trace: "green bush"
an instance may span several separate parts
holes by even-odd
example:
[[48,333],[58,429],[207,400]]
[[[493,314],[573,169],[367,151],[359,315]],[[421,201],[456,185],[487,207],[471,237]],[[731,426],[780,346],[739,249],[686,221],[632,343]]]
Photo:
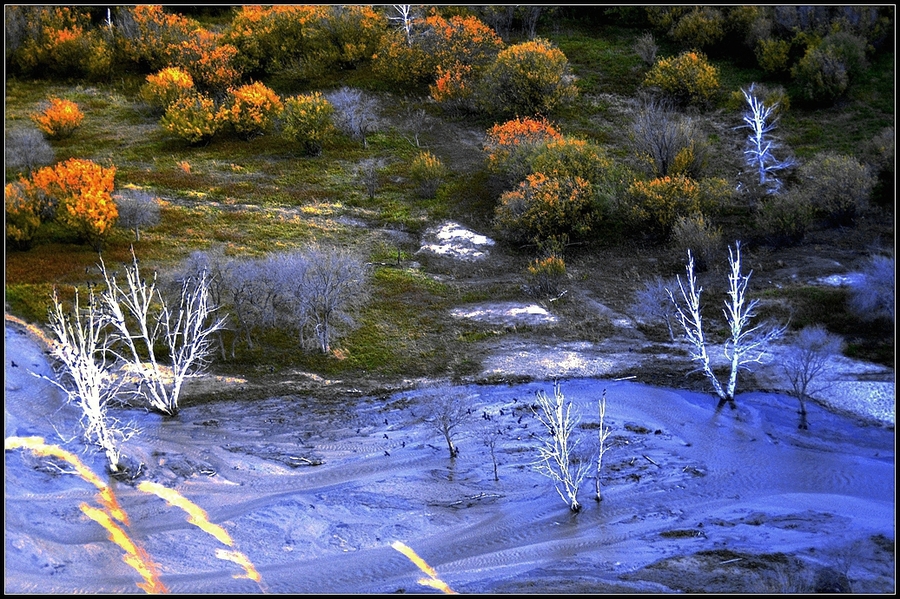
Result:
[[672,29],[672,37],[685,47],[692,49],[702,49],[711,47],[722,41],[725,35],[725,17],[719,8],[705,6],[695,8],[681,17]]
[[593,184],[597,184],[604,180],[609,170],[613,167],[613,163],[603,148],[589,141],[568,137],[550,140],[539,146],[530,158],[530,172],[542,172],[549,177],[558,178],[568,178],[579,177]]
[[790,246],[801,242],[812,223],[814,215],[812,205],[809,200],[804,194],[793,191],[788,191],[780,193],[768,195],[763,198],[756,210],[754,216],[754,224],[757,235],[767,243],[776,247]]
[[705,105],[710,103],[718,92],[720,87],[718,69],[709,63],[705,55],[695,51],[687,51],[675,57],[660,59],[648,73],[644,80],[643,85],[650,88],[657,88],[665,95],[679,104]]
[[809,47],[805,54],[791,70],[792,78],[800,89],[804,99],[813,102],[832,102],[845,95],[851,83],[859,77],[866,67],[865,51],[866,43],[863,38],[842,32],[827,35],[820,44]]
[[825,219],[828,224],[836,226],[849,224],[866,209],[875,183],[875,178],[868,167],[852,157],[831,152],[821,152],[798,169],[802,192],[812,204],[816,214]]
[[774,75],[782,74],[788,71],[790,64],[789,62],[791,45],[789,41],[781,39],[769,38],[759,39],[756,45],[755,51],[755,55],[758,65],[767,73]]
[[423,197],[429,198],[434,196],[440,186],[448,174],[448,169],[439,158],[427,151],[420,153],[415,157],[410,165],[409,170],[410,177],[417,185],[419,194]]
[[321,154],[325,141],[336,132],[333,122],[334,108],[330,102],[319,92],[314,92],[310,94],[303,94],[292,97],[285,100],[282,115],[281,133],[284,138],[294,143],[301,144],[307,155],[314,156]]
[[481,109],[490,114],[507,116],[548,114],[575,99],[578,93],[567,57],[550,42],[541,38],[511,46],[501,51],[491,65],[486,68],[477,88],[476,103]]

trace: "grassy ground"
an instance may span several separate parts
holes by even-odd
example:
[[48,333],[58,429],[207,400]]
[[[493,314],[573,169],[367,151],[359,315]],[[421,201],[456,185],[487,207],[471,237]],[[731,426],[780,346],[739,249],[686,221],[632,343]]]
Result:
[[[193,251],[222,247],[229,256],[253,256],[300,247],[314,240],[354,247],[370,261],[383,263],[401,257],[400,266],[374,270],[372,299],[358,319],[359,326],[341,341],[333,356],[301,353],[290,333],[267,332],[260,349],[243,349],[218,366],[236,370],[310,369],[332,375],[363,373],[390,377],[463,376],[477,371],[479,342],[499,338],[509,332],[455,322],[446,317],[450,306],[488,299],[528,299],[521,290],[530,252],[511,247],[503,260],[480,270],[428,265],[432,275],[413,267],[414,240],[429,224],[451,217],[490,234],[489,226],[499,189],[485,170],[479,142],[489,123],[449,117],[422,100],[379,92],[383,121],[366,145],[338,135],[317,158],[306,157],[272,135],[248,141],[224,136],[203,147],[191,147],[165,133],[137,98],[141,77],[127,76],[104,85],[7,79],[6,128],[30,126],[29,116],[48,95],[75,100],[86,114],[84,125],[70,138],[53,144],[57,161],[77,156],[117,168],[116,187],[134,186],[150,190],[164,200],[161,224],[144,232],[135,244],[132,232],[117,230],[102,253],[107,264],[127,263],[131,245],[143,263],[164,273],[175,269]],[[596,139],[617,156],[626,155],[627,100],[637,93],[646,68],[631,49],[639,31],[599,26],[589,30],[569,22],[544,33],[568,55],[583,95],[579,104],[555,116],[564,132]],[[893,54],[879,58],[845,103],[825,110],[792,110],[781,124],[786,143],[803,157],[828,148],[858,155],[864,142],[893,122]],[[6,309],[34,323],[45,321],[51,287],[81,285],[96,279],[97,254],[53,226],[43,228],[30,251],[6,253]],[[574,250],[571,261],[572,284],[589,290],[616,309],[623,310],[641,282],[654,274],[677,274],[679,266],[662,247],[600,245]],[[426,147],[451,167],[451,174],[435,198],[421,199],[406,175],[409,162]],[[802,306],[800,321],[814,320],[826,305],[839,330],[853,330],[840,301],[800,289],[781,294]],[[736,142],[732,127],[740,116],[728,113],[724,103],[705,116],[714,157],[723,158]],[[603,337],[606,328],[575,303],[559,302],[573,324],[557,333],[563,337]],[[354,173],[363,158],[383,159],[382,185],[372,200]],[[759,73],[723,62],[723,81],[728,90],[749,84]],[[417,108],[427,109],[429,128],[420,132],[418,147],[403,115]],[[349,84],[378,90],[362,70],[332,76],[331,85]],[[728,171],[731,163],[717,158],[713,167]],[[745,214],[734,213],[734,230],[739,230]],[[885,359],[884,341],[874,354]],[[7,169],[7,181],[19,175]],[[610,259],[625,263],[612,269]]]

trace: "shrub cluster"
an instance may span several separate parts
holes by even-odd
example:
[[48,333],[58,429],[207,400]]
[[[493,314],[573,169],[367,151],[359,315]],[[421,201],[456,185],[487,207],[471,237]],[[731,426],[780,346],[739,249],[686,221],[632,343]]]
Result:
[[334,107],[320,92],[313,92],[309,94],[300,94],[286,99],[281,116],[281,135],[289,141],[301,145],[306,155],[315,156],[320,155],[327,139],[335,130],[333,122],[334,114]]
[[41,111],[31,115],[31,119],[46,136],[51,139],[61,139],[69,136],[83,123],[84,115],[76,103],[66,99],[50,97],[46,107]]
[[710,103],[718,92],[720,87],[718,69],[709,63],[705,55],[697,51],[686,51],[675,57],[659,59],[647,74],[643,82],[644,86],[651,88],[657,88],[666,96],[681,105],[706,105]]
[[16,183],[7,185],[7,212],[12,211],[13,229],[7,228],[7,238],[21,245],[30,242],[37,227],[34,220],[36,214],[41,221],[54,219],[77,234],[81,240],[89,243],[99,250],[115,224],[118,214],[115,202],[110,195],[114,187],[115,167],[103,167],[89,160],[73,158],[61,163],[39,169],[28,179],[22,178]]

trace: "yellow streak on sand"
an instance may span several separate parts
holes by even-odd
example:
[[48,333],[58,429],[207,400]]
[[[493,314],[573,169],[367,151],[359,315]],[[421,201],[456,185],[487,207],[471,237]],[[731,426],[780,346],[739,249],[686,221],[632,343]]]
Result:
[[399,541],[394,541],[391,545],[391,547],[403,554],[415,564],[422,571],[430,577],[417,580],[419,584],[437,589],[447,594],[457,594],[446,583],[439,579],[435,570],[426,562],[411,548],[405,544]]

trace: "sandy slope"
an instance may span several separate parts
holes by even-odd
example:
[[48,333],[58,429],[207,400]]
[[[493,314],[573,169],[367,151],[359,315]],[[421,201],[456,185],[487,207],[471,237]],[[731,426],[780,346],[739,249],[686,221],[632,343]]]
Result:
[[[789,591],[849,583],[856,592],[894,592],[895,483],[893,427],[869,425],[811,405],[809,433],[796,430],[796,402],[783,395],[754,392],[739,396],[739,409],[716,414],[712,397],[605,379],[572,378],[561,382],[562,391],[583,410],[585,448],[596,433],[596,400],[606,388],[613,435],[602,478],[605,501],[591,501],[592,480],[582,487],[583,512],[572,515],[549,483],[530,468],[539,427],[529,408],[537,389],[550,390],[550,384],[457,387],[439,392],[463,394],[472,411],[459,440],[461,455],[452,461],[437,435],[423,423],[420,396],[412,392],[325,402],[305,395],[285,395],[249,403],[231,400],[188,406],[173,420],[136,410],[116,412],[143,430],[124,447],[131,460],[145,464],[143,477],[176,489],[208,512],[258,568],[264,585],[233,577],[241,568],[214,556],[221,543],[185,521],[185,513],[124,483],[113,483],[131,520],[130,533],[158,564],[165,584],[174,593],[251,592],[361,593],[427,590],[416,583],[421,573],[389,544],[400,539],[418,551],[455,590],[467,592]],[[77,509],[81,502],[96,504],[90,485],[18,450],[5,456],[5,591],[13,593],[137,592],[138,575],[121,560],[122,551]],[[5,435],[40,435],[76,451],[96,471],[102,470],[102,457],[68,438],[77,432],[77,413],[62,403],[56,388],[26,372],[50,373],[39,343],[22,329],[6,323]],[[501,434],[497,452],[500,480],[494,482],[489,451],[481,439],[496,428]]]

